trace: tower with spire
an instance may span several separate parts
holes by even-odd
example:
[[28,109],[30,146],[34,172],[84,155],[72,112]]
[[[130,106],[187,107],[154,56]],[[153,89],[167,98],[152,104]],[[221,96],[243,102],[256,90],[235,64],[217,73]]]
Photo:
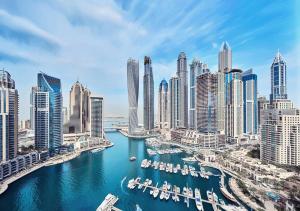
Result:
[[276,55],[271,66],[271,88],[270,101],[272,104],[272,101],[279,99],[287,99],[287,87],[286,68],[286,63],[283,58],[279,51],[280,50],[278,50]]

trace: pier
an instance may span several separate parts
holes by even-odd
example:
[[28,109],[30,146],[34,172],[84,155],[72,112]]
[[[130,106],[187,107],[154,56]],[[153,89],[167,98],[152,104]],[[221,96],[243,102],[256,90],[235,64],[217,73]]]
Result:
[[120,209],[114,206],[118,200],[118,197],[115,196],[109,193],[105,198],[104,200],[99,206],[96,210],[97,211],[121,211]]

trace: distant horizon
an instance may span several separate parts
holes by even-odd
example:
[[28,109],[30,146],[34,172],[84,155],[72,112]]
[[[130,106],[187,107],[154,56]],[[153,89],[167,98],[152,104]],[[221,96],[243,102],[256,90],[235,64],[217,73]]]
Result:
[[[207,64],[212,73],[217,71],[219,49],[223,41],[227,41],[232,48],[233,67],[245,71],[251,68],[258,77],[258,90],[259,96],[265,96],[268,100],[271,89],[270,68],[278,49],[287,63],[287,87],[288,99],[292,100],[296,107],[300,107],[300,99],[297,92],[300,88],[300,63],[299,59],[300,51],[300,18],[298,9],[300,5],[299,1],[248,2],[240,1],[225,2],[216,0],[199,2],[198,0],[186,2],[183,6],[179,0],[172,3],[157,1],[146,2],[110,0],[103,2],[98,2],[93,0],[68,2],[56,0],[52,1],[37,1],[29,0],[25,2],[2,0],[0,4],[0,69],[4,69],[10,73],[15,81],[19,94],[19,120],[29,119],[30,94],[31,86],[36,86],[37,73],[41,71],[47,74],[61,79],[65,107],[69,107],[69,92],[72,86],[77,80],[90,89],[93,94],[103,95],[104,99],[104,116],[121,116],[127,119],[128,111],[126,68],[127,59],[131,58],[142,61],[144,56],[150,56],[152,60],[155,96],[155,118],[157,111],[157,94],[160,81],[164,79],[169,82],[170,77],[176,74],[176,62],[178,54],[182,51],[186,53],[189,65],[195,57]],[[139,122],[142,122],[143,92],[142,80],[144,72],[143,62],[140,63]]]

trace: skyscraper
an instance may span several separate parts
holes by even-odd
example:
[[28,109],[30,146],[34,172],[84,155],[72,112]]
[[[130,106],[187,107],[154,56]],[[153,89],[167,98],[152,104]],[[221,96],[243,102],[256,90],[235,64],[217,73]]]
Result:
[[150,130],[154,129],[154,85],[152,68],[151,59],[150,57],[145,56],[144,59],[144,106],[144,126],[145,130]]
[[230,47],[228,43],[227,42],[223,42],[220,49],[219,53],[218,68],[217,79],[218,77],[218,83],[217,104],[217,120],[218,130],[221,131],[225,131],[225,113],[226,109],[225,102],[225,91],[226,93],[225,86],[225,74],[231,71],[232,67],[232,52]]
[[90,125],[91,126],[90,135],[92,137],[103,138],[103,97],[97,96],[90,96],[90,112],[91,110]]
[[90,99],[91,91],[86,88],[79,82],[77,81],[71,88],[70,92],[69,111],[70,120],[69,123],[69,133],[84,133],[90,131],[90,110],[89,112],[90,106]]
[[37,90],[37,89],[36,85],[35,87],[32,87],[30,97],[30,126],[32,130],[35,130],[35,98]]
[[192,64],[190,64],[190,104],[189,123],[189,128],[191,129],[195,129],[196,127],[197,116],[196,115],[196,78],[203,73],[203,64],[200,60],[196,59],[193,59]]
[[166,80],[162,80],[159,86],[158,103],[158,120],[159,126],[162,130],[162,128],[167,128],[168,126],[168,89],[168,84]]
[[197,98],[196,96],[197,102],[196,104],[197,106],[196,110],[197,114],[197,125],[196,127],[199,132],[206,133],[213,133],[217,132],[217,76],[216,74],[212,74],[208,72],[197,77],[196,86],[197,84]]
[[225,95],[226,97],[225,102],[226,106],[225,119],[225,134],[229,137],[238,141],[241,136],[243,133],[243,89],[242,74],[242,70],[236,69],[232,69],[231,71],[225,74]]
[[180,126],[179,123],[179,81],[178,77],[172,77],[169,82],[169,128],[172,129],[177,128]]
[[130,135],[135,131],[138,126],[138,116],[137,112],[138,108],[138,104],[139,86],[139,62],[133,59],[129,58],[127,62],[127,85],[128,91],[129,111],[129,121],[128,132]]
[[242,74],[243,86],[243,99],[244,105],[243,107],[244,111],[243,118],[244,116],[244,121],[243,126],[244,124],[243,132],[249,134],[257,134],[258,126],[258,114],[257,93],[257,75],[252,73],[252,69],[250,69]]
[[35,144],[37,149],[40,150],[46,149],[53,150],[59,148],[61,145],[63,140],[62,113],[62,100],[61,83],[60,79],[47,75],[44,73],[38,73],[37,82],[38,91],[36,92],[35,103],[35,108],[36,112],[35,117]]
[[0,162],[9,160],[14,158],[17,156],[18,140],[18,92],[15,88],[15,83],[11,76],[7,71],[1,70],[0,73],[0,133],[1,131],[0,138]]
[[271,104],[273,100],[278,99],[287,99],[287,88],[286,67],[286,63],[283,59],[281,55],[278,51],[271,66],[271,87],[270,102]]
[[266,108],[267,110],[268,104],[269,106],[269,101],[265,98],[267,97],[262,96],[260,97],[258,97],[258,113],[257,111],[258,115],[257,113],[258,117],[258,124],[259,128],[262,123],[263,121],[264,112],[263,112]]
[[63,125],[67,124],[69,121],[69,115],[68,108],[67,107],[63,107],[62,109],[63,121]]
[[177,75],[179,82],[179,94],[178,98],[179,108],[179,126],[182,127],[188,128],[188,91],[187,72],[187,60],[186,56],[184,52],[181,52],[178,57],[177,64]]

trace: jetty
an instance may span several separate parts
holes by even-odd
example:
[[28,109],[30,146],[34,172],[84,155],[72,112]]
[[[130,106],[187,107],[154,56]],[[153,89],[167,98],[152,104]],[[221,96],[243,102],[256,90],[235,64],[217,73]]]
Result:
[[115,196],[110,193],[105,197],[104,201],[99,205],[99,207],[95,210],[98,211],[121,211],[120,209],[114,206],[118,200],[118,197]]

